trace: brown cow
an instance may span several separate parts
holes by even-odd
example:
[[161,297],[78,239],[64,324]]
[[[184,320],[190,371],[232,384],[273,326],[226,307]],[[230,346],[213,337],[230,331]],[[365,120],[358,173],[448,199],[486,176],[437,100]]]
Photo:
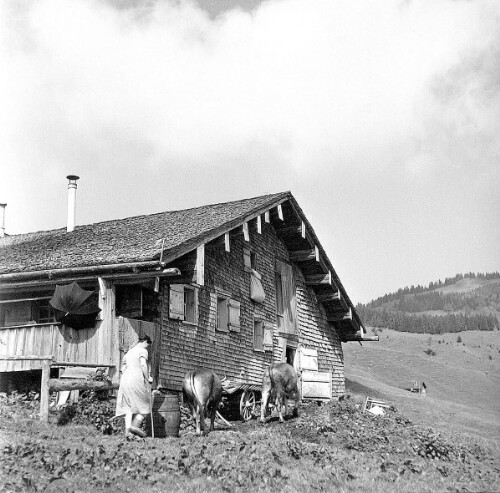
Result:
[[262,385],[261,422],[264,423],[267,410],[270,400],[275,399],[276,405],[278,409],[280,423],[284,421],[282,413],[282,406],[285,405],[285,417],[288,413],[288,399],[295,400],[294,415],[297,416],[301,398],[298,388],[297,381],[297,375],[293,367],[287,363],[277,363],[272,365],[264,372]]
[[222,387],[220,378],[215,373],[210,370],[198,370],[187,373],[184,379],[183,385],[183,389],[185,400],[191,408],[191,411],[196,423],[196,433],[200,435],[205,432],[205,411],[210,415],[211,424],[209,431],[213,431],[215,418],[222,396]]

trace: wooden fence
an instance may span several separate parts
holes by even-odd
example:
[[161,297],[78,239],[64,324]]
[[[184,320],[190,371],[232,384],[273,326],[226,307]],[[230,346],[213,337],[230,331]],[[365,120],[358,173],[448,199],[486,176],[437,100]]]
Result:
[[[41,370],[40,403],[40,420],[44,422],[48,422],[49,414],[49,397],[51,391],[78,390],[105,390],[118,388],[118,384],[99,381],[60,379],[50,379],[50,371],[52,366],[61,366],[55,360],[53,356],[39,355],[21,356],[23,355],[11,356],[0,355],[0,368],[4,368],[10,363],[19,366],[22,362],[32,370]],[[115,365],[104,365],[84,364],[84,366],[100,368],[105,367],[111,367]],[[81,363],[64,363],[64,366],[81,366]]]

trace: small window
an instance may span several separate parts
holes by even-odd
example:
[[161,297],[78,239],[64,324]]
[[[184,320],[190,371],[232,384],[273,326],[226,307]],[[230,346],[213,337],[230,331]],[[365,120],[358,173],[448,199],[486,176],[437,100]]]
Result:
[[170,284],[169,307],[169,318],[183,321],[187,323],[196,324],[198,323],[198,290],[193,286],[178,284]]
[[261,320],[254,320],[254,350],[257,351],[264,351],[264,322]]
[[229,309],[228,298],[224,297],[217,297],[217,312],[216,329],[220,331],[228,332],[229,328]]
[[118,285],[116,288],[116,314],[128,318],[139,319],[142,315],[143,303],[141,286],[133,285]]
[[48,299],[41,299],[35,304],[37,315],[36,319],[38,323],[51,323],[56,321],[56,312],[54,308],[50,304]]
[[36,323],[32,313],[32,301],[17,301],[19,302],[4,303],[0,305],[0,319],[2,327],[6,327]]
[[217,330],[225,332],[231,331],[240,332],[240,302],[229,298],[225,296],[217,296],[217,317],[216,326]]
[[19,300],[5,301],[0,304],[0,327],[18,326],[34,324],[51,323],[57,323],[56,311],[49,303],[50,297],[36,297]]
[[245,272],[251,272],[253,268],[255,270],[256,270],[257,258],[256,253],[247,248],[243,248],[244,260],[244,268]]
[[116,314],[127,318],[138,319],[148,321],[153,321],[159,316],[158,307],[158,295],[152,290],[136,285],[116,285]]

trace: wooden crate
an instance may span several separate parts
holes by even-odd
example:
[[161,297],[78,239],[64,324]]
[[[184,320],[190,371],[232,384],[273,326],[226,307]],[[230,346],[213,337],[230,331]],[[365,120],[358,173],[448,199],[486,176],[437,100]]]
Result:
[[377,406],[386,409],[390,408],[390,404],[389,404],[384,401],[370,397],[367,397],[363,408],[363,412],[370,410],[371,408]]

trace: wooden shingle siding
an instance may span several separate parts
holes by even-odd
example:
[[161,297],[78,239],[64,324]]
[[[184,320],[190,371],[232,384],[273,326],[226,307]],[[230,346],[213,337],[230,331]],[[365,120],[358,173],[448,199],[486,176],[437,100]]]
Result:
[[[262,224],[262,234],[257,234],[255,220],[249,223],[250,243],[245,242],[242,234],[231,234],[231,252],[226,252],[222,241],[212,245],[208,244],[205,251],[205,285],[200,287],[199,306],[199,326],[189,327],[170,319],[163,313],[162,325],[163,329],[162,337],[163,345],[160,373],[160,382],[168,388],[180,389],[183,375],[192,368],[207,367],[213,369],[222,376],[226,375],[230,378],[245,378],[248,383],[260,385],[263,370],[272,360],[272,352],[255,352],[253,346],[253,318],[256,310],[260,313],[264,320],[272,325],[276,324],[276,316],[274,286],[274,274],[275,252],[279,252],[282,257],[287,255],[285,247],[276,236],[271,225]],[[217,303],[217,291],[225,293],[234,301],[240,303],[240,332],[232,330],[226,333],[215,330]],[[250,273],[245,271],[243,246],[250,247],[256,256],[257,267],[262,276],[262,283],[267,297],[261,305],[250,300]]]
[[[220,375],[245,380],[248,384],[260,385],[263,371],[271,362],[283,360],[283,345],[278,344],[278,333],[276,323],[276,295],[275,272],[277,259],[289,261],[288,251],[270,223],[261,222],[261,235],[257,231],[257,220],[249,222],[250,241],[246,243],[243,234],[231,232],[231,247],[228,253],[222,240],[206,244],[205,253],[205,284],[199,288],[199,322],[196,327],[168,317],[169,295],[169,284],[162,284],[161,296],[162,316],[162,343],[160,363],[160,385],[171,390],[180,390],[185,373],[196,368],[210,368]],[[296,286],[296,313],[299,344],[318,349],[318,371],[331,371],[333,376],[333,395],[339,395],[344,392],[342,352],[340,340],[333,328],[327,324],[324,311],[310,288],[306,287],[304,279],[299,269],[293,264],[293,275]],[[224,332],[216,330],[217,304],[217,293],[222,293],[240,305],[240,332]],[[255,303],[250,298],[250,273],[246,270],[244,249],[249,249],[255,254],[257,271],[263,276],[261,280],[266,296],[263,303]],[[273,328],[273,351],[254,351],[253,330],[254,316]],[[183,260],[184,267],[194,264],[192,258],[186,256]],[[183,281],[191,277],[189,272],[183,271]]]

